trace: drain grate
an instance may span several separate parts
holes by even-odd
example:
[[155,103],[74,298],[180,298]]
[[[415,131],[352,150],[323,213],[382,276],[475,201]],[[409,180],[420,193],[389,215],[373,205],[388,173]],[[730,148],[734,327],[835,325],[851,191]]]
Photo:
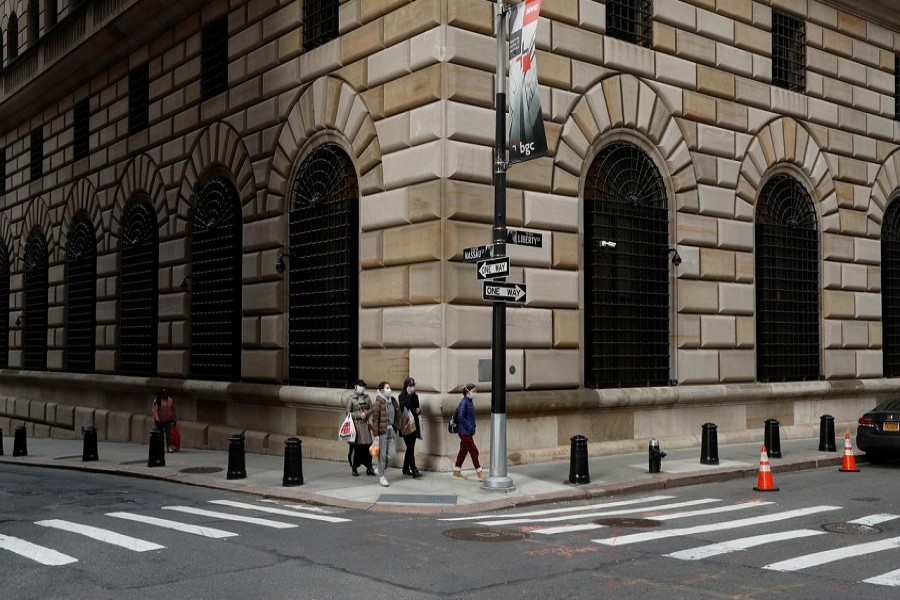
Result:
[[531,537],[529,533],[524,532],[483,527],[477,527],[475,528],[462,528],[447,530],[443,532],[446,537],[457,540],[484,542],[506,542],[523,540]]
[[661,522],[653,519],[629,518],[604,518],[593,521],[594,523],[610,527],[641,528],[646,528],[657,527],[661,525]]
[[219,467],[189,467],[191,468],[186,468],[179,471],[180,473],[191,474],[208,474],[217,473],[223,471],[223,469]]
[[822,525],[822,529],[829,532],[834,533],[853,535],[870,535],[882,533],[881,529],[877,527],[869,525],[857,523],[839,522],[837,523],[827,523]]

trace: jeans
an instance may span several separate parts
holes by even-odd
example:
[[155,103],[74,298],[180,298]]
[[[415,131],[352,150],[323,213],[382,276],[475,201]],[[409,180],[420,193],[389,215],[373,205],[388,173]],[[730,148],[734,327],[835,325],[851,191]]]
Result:
[[396,445],[396,434],[392,427],[389,426],[385,434],[379,436],[380,452],[378,456],[379,476],[385,476],[386,468],[390,463],[395,453]]

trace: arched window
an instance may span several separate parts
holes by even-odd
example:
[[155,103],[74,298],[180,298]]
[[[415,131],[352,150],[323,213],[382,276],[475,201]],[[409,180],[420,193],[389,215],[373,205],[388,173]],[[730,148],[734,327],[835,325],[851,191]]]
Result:
[[662,177],[650,157],[633,144],[617,142],[606,146],[591,164],[585,184],[584,213],[585,292],[584,329],[585,340],[584,359],[585,386],[596,388],[666,385],[669,381],[670,358],[669,337],[670,305],[669,217],[666,192]]
[[883,333],[883,368],[885,377],[900,377],[900,201],[894,199],[885,212],[882,225],[881,264],[881,282]]
[[192,220],[190,251],[192,269],[190,290],[191,314],[190,373],[193,377],[222,380],[239,380],[241,373],[241,254],[242,250],[240,201],[235,187],[226,177],[216,177],[207,182],[200,191]]
[[819,328],[819,249],[817,219],[813,203],[803,186],[790,175],[775,175],[764,185],[757,202],[755,231],[756,281],[757,379],[764,382],[777,381],[801,381],[818,379],[820,374]]
[[29,48],[37,42],[39,35],[39,0],[29,0],[27,15],[27,39]]
[[123,222],[121,239],[120,312],[120,372],[129,375],[151,376],[156,374],[157,366],[158,280],[158,230],[156,213],[147,201],[132,202],[126,210]]
[[10,257],[6,245],[0,244],[0,368],[8,368],[9,345],[10,291]]
[[48,298],[48,256],[47,243],[43,233],[35,230],[26,248],[25,263],[25,315],[23,365],[26,370],[46,370],[47,358]]
[[325,144],[316,148],[301,164],[293,184],[290,197],[289,380],[294,384],[327,387],[346,387],[358,377],[358,341],[359,219],[358,212],[359,194],[357,176],[351,160],[341,148],[333,144]]
[[18,54],[18,25],[16,13],[11,13],[8,20],[7,39],[7,50],[9,62],[11,62],[17,58]]
[[74,222],[68,237],[68,243],[66,251],[67,260],[66,327],[66,370],[73,372],[92,372],[94,368],[96,324],[96,238],[93,226],[86,215],[80,215]]

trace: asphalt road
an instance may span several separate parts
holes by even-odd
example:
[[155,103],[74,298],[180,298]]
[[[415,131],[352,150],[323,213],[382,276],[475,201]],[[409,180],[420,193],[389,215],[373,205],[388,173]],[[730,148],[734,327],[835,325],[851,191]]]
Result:
[[0,589],[4,598],[30,599],[247,598],[359,599],[454,598],[755,599],[828,600],[896,598],[900,580],[900,465],[864,466],[861,473],[839,473],[834,469],[778,475],[779,492],[758,493],[744,480],[583,502],[537,506],[481,515],[449,516],[380,513],[305,506],[165,482],[0,464]]

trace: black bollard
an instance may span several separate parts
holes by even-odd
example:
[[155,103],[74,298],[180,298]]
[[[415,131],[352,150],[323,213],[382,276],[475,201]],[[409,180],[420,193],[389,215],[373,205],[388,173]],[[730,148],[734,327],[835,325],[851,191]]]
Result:
[[27,431],[25,425],[21,426],[16,426],[14,433],[14,442],[13,455],[14,457],[27,456],[27,443],[26,439]]
[[152,429],[149,433],[149,450],[148,467],[162,467],[166,466],[164,451],[164,444],[163,433],[158,429]]
[[1,427],[0,429],[0,456],[4,456],[3,443],[3,431]]
[[773,458],[782,458],[782,455],[780,445],[779,421],[775,419],[768,419],[765,421],[764,438],[764,445],[766,446],[768,457]]
[[94,461],[99,460],[98,452],[97,431],[95,427],[90,426],[82,428],[83,438],[83,462]]
[[246,472],[244,448],[244,435],[232,435],[229,439],[229,448],[227,478],[228,480],[241,479],[246,478]]
[[659,442],[657,439],[650,439],[648,448],[649,458],[649,473],[659,473],[661,470],[661,459],[668,455],[661,450]]
[[837,450],[835,440],[834,417],[828,414],[820,416],[820,437],[818,450],[825,452],[834,452]]
[[717,426],[709,422],[702,425],[701,450],[701,464],[712,465],[719,465],[717,441]]
[[590,479],[588,465],[588,438],[581,435],[576,435],[571,438],[570,463],[569,483],[574,484],[585,484],[590,483]]
[[295,437],[292,437],[285,440],[283,487],[289,487],[303,485],[302,458],[301,440]]

